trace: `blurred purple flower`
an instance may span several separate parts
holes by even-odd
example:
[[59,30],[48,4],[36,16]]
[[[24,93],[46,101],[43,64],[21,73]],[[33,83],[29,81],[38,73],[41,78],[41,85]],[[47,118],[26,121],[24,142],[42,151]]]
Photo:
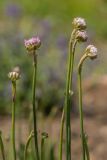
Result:
[[48,20],[42,20],[40,25],[41,25],[44,30],[45,31],[49,32],[51,28],[51,22]]
[[20,16],[22,12],[21,7],[19,5],[15,4],[8,4],[6,7],[6,11],[5,9],[6,15],[11,17],[16,18],[20,17]]
[[62,50],[66,50],[67,46],[67,39],[62,35],[58,38],[57,42],[57,46]]
[[[39,24],[42,28],[40,29],[42,29],[40,33],[40,36],[41,40],[46,42],[47,40],[47,35],[50,35],[49,33],[51,32],[52,25],[50,21],[46,19],[45,20],[41,20],[39,23]],[[48,40],[50,37],[48,36]]]
[[66,57],[67,53],[66,55],[67,51],[67,42],[68,44],[67,38],[63,35],[59,36],[59,37],[57,41],[57,44],[56,44],[59,49],[61,50],[62,56],[62,60],[66,61],[65,60]]

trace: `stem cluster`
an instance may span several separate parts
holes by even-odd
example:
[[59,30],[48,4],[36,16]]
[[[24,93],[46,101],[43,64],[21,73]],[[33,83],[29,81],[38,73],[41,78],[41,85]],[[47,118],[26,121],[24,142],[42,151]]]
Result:
[[[66,160],[72,160],[71,153],[71,108],[72,92],[73,94],[72,87],[73,71],[74,65],[75,51],[77,42],[85,42],[87,39],[86,30],[85,32],[86,27],[86,23],[85,23],[84,19],[80,18],[76,17],[78,18],[75,18],[73,23],[74,27],[70,37],[69,46],[68,64],[67,71],[66,85],[65,96],[64,107],[63,109],[61,121],[59,149],[59,160],[62,160],[62,154],[63,138],[64,124],[65,122],[66,136],[66,143],[65,147],[66,151]],[[31,132],[28,138],[25,146],[24,155],[24,160],[27,160],[27,152],[31,139],[34,137],[35,148],[36,160],[43,160],[45,155],[44,153],[45,149],[44,144],[45,140],[48,136],[47,133],[42,132],[41,144],[40,151],[39,148],[37,128],[37,116],[36,95],[35,91],[36,87],[37,67],[37,57],[36,50],[40,47],[41,43],[40,39],[38,37],[34,37],[28,40],[25,40],[25,46],[29,53],[32,55],[33,59],[33,72],[32,93],[32,101],[33,121],[33,132]],[[84,129],[84,123],[83,118],[84,118],[83,114],[82,95],[82,69],[83,63],[88,56],[91,60],[92,59],[96,58],[97,54],[96,55],[97,50],[93,45],[89,45],[86,49],[85,52],[79,62],[78,67],[78,84],[79,104],[80,125],[81,138],[82,150],[82,160],[90,160],[89,149],[88,150],[87,138]],[[17,158],[16,154],[15,133],[15,118],[16,98],[16,82],[20,77],[19,70],[15,68],[12,72],[10,72],[8,76],[11,80],[12,84],[12,129],[11,133],[12,151],[12,160],[16,160]],[[3,160],[5,160],[5,157],[4,146],[1,134],[0,132],[0,146]]]

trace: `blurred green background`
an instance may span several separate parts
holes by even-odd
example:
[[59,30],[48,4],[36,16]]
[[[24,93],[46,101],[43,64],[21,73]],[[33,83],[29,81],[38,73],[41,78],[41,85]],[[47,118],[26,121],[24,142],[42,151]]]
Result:
[[[95,63],[87,62],[87,66],[84,72],[85,77],[101,74],[101,75],[106,73],[107,64],[106,61],[107,56],[106,55],[107,47],[106,43],[107,39],[107,0],[61,0],[57,1],[47,0],[7,0],[0,0],[0,113],[5,114],[11,112],[11,84],[7,76],[8,72],[12,70],[12,67],[19,66],[21,70],[21,79],[18,83],[17,104],[18,102],[17,113],[21,111],[22,115],[26,115],[30,109],[31,102],[32,72],[32,58],[27,55],[24,45],[24,40],[36,35],[40,36],[42,42],[42,46],[38,52],[38,66],[37,89],[37,95],[39,110],[46,114],[50,113],[51,109],[55,107],[59,107],[63,106],[64,90],[65,86],[66,70],[68,50],[68,43],[70,35],[72,28],[72,22],[73,18],[78,16],[85,18],[88,26],[87,30],[89,37],[89,39],[87,43],[83,45],[79,45],[77,49],[75,69],[76,74],[76,66],[85,46],[90,43],[95,44],[98,48],[99,53],[99,57]],[[76,76],[74,73],[74,88],[76,88],[76,84],[75,82]]]

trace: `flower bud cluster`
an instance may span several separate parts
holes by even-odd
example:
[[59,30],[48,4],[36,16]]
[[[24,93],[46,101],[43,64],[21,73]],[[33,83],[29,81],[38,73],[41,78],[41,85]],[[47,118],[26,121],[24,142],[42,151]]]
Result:
[[75,39],[79,42],[86,42],[88,38],[88,37],[85,30],[86,28],[86,23],[84,19],[80,17],[76,17],[78,18],[74,18],[73,22],[72,22],[74,30],[75,30]]

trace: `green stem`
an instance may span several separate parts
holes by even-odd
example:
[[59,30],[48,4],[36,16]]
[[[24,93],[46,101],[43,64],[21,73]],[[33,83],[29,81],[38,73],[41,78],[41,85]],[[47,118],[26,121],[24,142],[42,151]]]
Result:
[[39,155],[38,144],[37,129],[37,112],[36,108],[35,95],[36,82],[36,78],[37,66],[37,56],[34,52],[33,57],[34,55],[34,66],[33,81],[33,85],[32,92],[33,90],[32,96],[32,100],[33,110],[33,114],[34,128],[34,135],[35,145],[36,159],[39,160]]
[[[71,160],[71,133],[70,118],[70,110],[71,112],[70,104],[71,100],[70,91],[72,88],[72,78],[73,70],[74,58],[74,54],[77,41],[77,40],[74,41],[74,39],[72,39],[72,34],[71,37],[69,44],[69,51],[68,64],[67,79],[66,84],[66,88],[65,103],[64,110],[65,114],[66,128],[66,160]],[[73,40],[74,42],[73,44]]]
[[1,133],[0,131],[0,144],[2,156],[3,160],[5,160],[5,157],[4,146]]
[[41,160],[43,160],[44,154],[44,139],[42,137],[41,144]]
[[12,145],[13,155],[13,159],[16,160],[16,153],[15,140],[15,110],[16,96],[16,81],[13,81],[12,84],[12,136],[11,134],[12,141]]
[[64,108],[63,110],[61,120],[61,124],[60,133],[60,137],[59,150],[59,160],[62,160],[62,146],[63,140],[63,136],[64,122],[65,116],[64,112]]
[[44,158],[44,138],[42,138],[41,141],[41,160],[45,159]]
[[84,135],[84,141],[85,149],[87,160],[90,160],[90,156],[88,147],[86,135]]
[[48,134],[44,132],[42,133],[41,144],[41,160],[42,160],[46,159],[43,157],[45,156],[44,153],[45,153],[44,150],[45,149],[44,144],[47,137],[48,139]]
[[31,132],[28,138],[25,146],[24,155],[24,160],[27,160],[27,153],[29,145],[31,140],[34,136],[34,134],[35,133]]
[[84,54],[79,63],[78,68],[78,85],[79,89],[78,87],[79,93],[79,109],[80,119],[80,123],[81,137],[82,147],[82,151],[83,155],[82,153],[83,159],[84,160],[85,160],[85,152],[84,137],[84,129],[83,118],[83,114],[82,99],[82,84],[81,75],[82,69],[82,65],[84,61],[87,57],[87,56],[88,55]]

